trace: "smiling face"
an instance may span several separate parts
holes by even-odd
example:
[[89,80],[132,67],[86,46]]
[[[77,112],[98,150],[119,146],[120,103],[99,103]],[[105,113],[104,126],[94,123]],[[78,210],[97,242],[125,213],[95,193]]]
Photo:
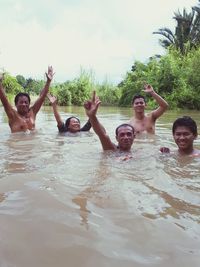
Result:
[[193,150],[193,143],[197,136],[197,135],[192,132],[189,127],[183,126],[178,126],[175,130],[173,134],[174,140],[178,147],[180,152],[189,153],[191,153]]
[[69,127],[68,125],[68,130],[71,132],[76,132],[80,131],[80,123],[78,119],[73,117],[70,119]]
[[135,137],[133,129],[131,126],[122,126],[118,128],[117,132],[116,139],[118,142],[119,149],[124,151],[128,151],[130,150],[133,143]]
[[17,110],[20,115],[25,116],[29,111],[29,104],[30,106],[29,100],[27,96],[19,96],[17,102],[16,101],[16,106]]
[[144,98],[136,98],[133,102],[132,106],[133,104],[133,110],[134,108],[135,112],[141,112],[139,113],[144,112],[146,105]]

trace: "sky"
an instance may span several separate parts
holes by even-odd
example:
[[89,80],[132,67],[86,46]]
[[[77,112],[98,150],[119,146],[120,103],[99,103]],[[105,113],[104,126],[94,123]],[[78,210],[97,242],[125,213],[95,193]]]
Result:
[[48,65],[52,65],[55,71],[54,82],[62,82],[76,78],[80,75],[81,69],[93,74],[97,82],[101,83],[106,80],[111,83],[116,84],[124,79],[127,71],[130,71],[135,61],[147,62],[148,58],[156,54],[164,55],[165,51],[160,45],[158,40],[160,36],[152,33],[163,27],[167,27],[174,30],[175,26],[175,22],[173,18],[174,12],[185,9],[190,12],[192,6],[198,5],[198,0],[88,0],[0,0],[0,71],[5,70],[14,76],[20,74],[27,78],[43,79]]

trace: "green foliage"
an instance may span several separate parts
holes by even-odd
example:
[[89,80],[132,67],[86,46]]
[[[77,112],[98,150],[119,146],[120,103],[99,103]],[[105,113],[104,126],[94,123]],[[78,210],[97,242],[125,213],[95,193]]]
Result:
[[15,95],[20,92],[24,90],[23,89],[19,83],[18,83],[16,78],[14,77],[13,77],[7,73],[6,73],[4,77],[3,83],[3,87],[4,87],[6,93]]
[[138,61],[137,60],[132,68],[132,71],[127,73],[125,80],[121,82],[118,86],[121,90],[121,97],[119,101],[119,105],[124,106],[130,106],[130,103],[131,105],[133,95],[137,94],[141,94],[141,91],[143,88],[144,83],[147,81],[147,66],[144,64]]
[[68,82],[62,83],[64,84],[59,84],[57,85],[53,88],[51,90],[54,96],[55,95],[57,97],[57,101],[58,105],[63,106],[71,105],[71,93],[69,89],[70,85],[70,82],[66,81]]
[[176,23],[176,25],[174,33],[168,28],[167,27],[161,28],[157,31],[152,33],[154,34],[158,34],[162,36],[163,38],[159,40],[160,44],[165,48],[173,47],[174,48],[180,51],[181,54],[184,55],[188,53],[191,49],[196,48],[200,45],[200,8],[198,7],[192,7],[191,12],[187,12],[185,8],[183,9],[182,13],[179,11],[174,13],[174,15],[173,19],[175,19]]
[[[130,106],[133,95],[137,93],[141,93],[141,88],[143,87],[144,81],[151,84],[155,89],[169,104],[171,108],[177,108],[200,109],[200,64],[199,66],[200,58],[200,48],[190,50],[186,55],[182,55],[182,53],[176,49],[170,48],[165,56],[159,58],[152,58],[145,64],[136,62],[131,72],[128,72],[124,80],[118,86],[122,89],[122,94],[120,100],[120,105],[126,106]],[[154,108],[156,103],[152,98],[147,97],[149,107]]]
[[39,95],[41,90],[43,89],[45,83],[44,82],[44,81],[39,80],[35,80],[31,78],[27,78],[29,79],[26,79],[26,83],[25,84],[24,89],[28,94],[35,95]]
[[71,101],[73,105],[79,105],[77,106],[83,105],[83,104],[86,100],[90,98],[94,85],[93,78],[92,74],[87,72],[83,70],[81,70],[79,77],[73,80],[70,84],[69,89],[71,93]]
[[[169,47],[165,56],[153,56],[145,63],[137,61],[133,64],[131,71],[127,72],[124,80],[117,86],[115,86],[106,80],[101,84],[95,84],[93,74],[82,69],[79,76],[71,81],[67,81],[63,83],[52,84],[50,90],[58,99],[58,105],[82,105],[86,100],[91,98],[91,92],[95,89],[103,104],[104,105],[113,105],[130,106],[134,95],[137,94],[141,94],[146,97],[148,106],[151,108],[155,108],[157,104],[153,98],[143,92],[144,84],[147,83],[151,84],[155,90],[159,94],[168,102],[171,109],[183,108],[196,109],[200,109],[200,52],[200,47],[191,49],[187,53],[183,55],[180,50],[172,47]],[[8,96],[16,95],[19,91],[25,91],[32,95],[39,95],[40,92],[44,85],[44,81],[37,80],[31,79],[33,78],[26,79],[21,75],[17,75],[16,78],[7,73],[3,82],[4,87]],[[46,104],[50,103],[46,100]]]
[[97,94],[99,97],[101,101],[102,105],[118,105],[121,94],[121,89],[118,87],[113,85],[106,80],[102,83],[104,84],[97,84],[95,87]]
[[17,75],[16,78],[18,83],[24,88],[25,88],[26,84],[26,78],[25,80],[24,76],[20,75]]

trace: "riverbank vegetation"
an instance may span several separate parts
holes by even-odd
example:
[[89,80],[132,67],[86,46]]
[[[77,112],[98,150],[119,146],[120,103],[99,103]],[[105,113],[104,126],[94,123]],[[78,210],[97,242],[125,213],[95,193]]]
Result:
[[[82,69],[78,77],[72,80],[68,80],[63,83],[54,83],[51,87],[51,93],[57,97],[59,105],[82,105],[85,100],[90,98],[91,92],[95,89],[102,102],[103,105],[111,105],[130,106],[133,95],[142,91],[144,83],[150,83],[153,87],[169,104],[171,109],[184,108],[200,110],[200,7],[194,6],[189,13],[183,8],[182,14],[180,11],[174,13],[174,17],[176,24],[174,32],[167,28],[162,28],[152,33],[161,36],[160,43],[166,50],[165,55],[152,55],[145,63],[138,61],[133,62],[131,70],[127,71],[125,77],[118,85],[114,85],[106,80],[102,84],[95,82],[93,74]],[[12,96],[21,91],[25,91],[32,95],[38,95],[45,82],[43,81],[30,78],[26,79],[21,74],[14,77],[6,73],[3,84],[7,94]],[[149,97],[147,97],[148,105],[154,109],[155,102]]]

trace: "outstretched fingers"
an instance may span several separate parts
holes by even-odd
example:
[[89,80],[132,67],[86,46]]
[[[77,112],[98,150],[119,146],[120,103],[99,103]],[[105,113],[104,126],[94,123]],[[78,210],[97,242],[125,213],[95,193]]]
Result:
[[96,106],[98,107],[101,103],[100,99],[98,98],[100,97],[96,97],[95,102]]
[[96,91],[94,89],[92,96],[92,101],[94,104],[96,97]]
[[54,71],[53,73],[53,67],[52,66],[48,66],[48,72],[45,73],[47,78],[47,79],[52,80],[55,73]]

